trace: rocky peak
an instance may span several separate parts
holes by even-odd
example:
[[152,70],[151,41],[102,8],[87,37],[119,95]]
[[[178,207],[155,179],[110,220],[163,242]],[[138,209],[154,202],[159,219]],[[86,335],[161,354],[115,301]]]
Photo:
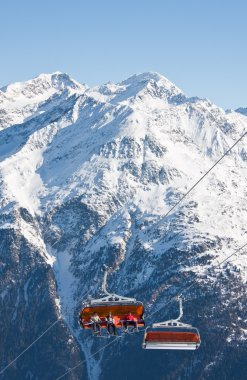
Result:
[[237,109],[234,111],[242,114],[246,116],[247,116],[247,108],[244,108],[242,107]]

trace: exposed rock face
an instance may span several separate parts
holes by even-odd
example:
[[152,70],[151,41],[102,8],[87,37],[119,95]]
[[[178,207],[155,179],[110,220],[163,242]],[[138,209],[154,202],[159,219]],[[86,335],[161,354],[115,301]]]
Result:
[[[39,248],[31,243],[24,235],[19,227],[20,223],[28,223],[31,230],[38,235],[39,233],[36,223],[26,209],[20,208],[18,212],[12,213],[12,226],[4,227],[5,222],[2,217],[3,226],[0,230],[1,254],[1,319],[0,323],[1,333],[0,357],[1,369],[12,360],[58,319],[59,315],[57,308],[58,302],[54,274],[50,266],[42,256]],[[20,357],[16,363],[4,372],[2,379],[47,379],[56,378],[67,366],[74,365],[79,361],[81,356],[77,343],[65,323],[61,320],[39,341],[29,350]],[[76,379],[82,372],[77,370],[71,378]]]
[[[0,272],[1,338],[0,353],[2,369],[56,320],[61,319],[4,374],[5,379],[54,379],[81,361],[86,362],[67,375],[69,379],[109,379],[116,376],[120,379],[245,379],[246,369],[246,258],[243,252],[216,270],[217,264],[246,241],[246,191],[247,155],[245,139],[214,170],[169,216],[165,217],[168,210],[233,143],[247,128],[247,118],[239,113],[225,112],[205,99],[188,98],[173,84],[157,73],[146,73],[134,76],[119,84],[109,84],[91,89],[77,83],[65,74],[55,73],[50,75],[42,75],[28,82],[10,85],[0,91],[1,114],[0,149]],[[92,356],[107,343],[103,339],[93,340],[89,332],[80,332],[77,321],[82,300],[89,296],[98,297],[103,279],[102,264],[112,266],[113,271],[108,280],[108,288],[117,293],[137,298],[145,303],[147,322],[161,321],[177,315],[177,303],[171,302],[165,306],[174,295],[196,279],[198,283],[184,294],[184,321],[200,327],[203,344],[198,352],[148,352],[141,349],[142,333],[119,339],[107,348]]]
[[246,116],[247,116],[247,108],[239,108],[235,111],[242,114]]

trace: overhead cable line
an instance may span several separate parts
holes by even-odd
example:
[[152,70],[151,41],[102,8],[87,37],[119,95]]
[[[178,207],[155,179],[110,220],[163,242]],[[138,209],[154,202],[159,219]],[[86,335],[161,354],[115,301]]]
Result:
[[17,359],[21,357],[24,353],[36,343],[52,328],[62,319],[60,318],[57,320],[48,327],[40,336],[36,339],[24,350],[13,360],[5,367],[0,371],[0,375],[2,375],[13,363],[17,361]]
[[234,147],[246,136],[247,132],[245,131],[241,136],[218,160],[204,173],[202,177],[200,177],[198,181],[180,198],[164,216],[163,219],[164,219],[181,203],[192,191],[213,169],[220,163],[227,154],[231,152]]
[[[234,251],[234,252],[224,259],[218,264],[212,267],[214,269],[215,269],[219,268],[222,264],[229,260],[230,258],[234,256],[245,247],[247,246],[247,243],[241,246],[241,247]],[[184,292],[188,290],[195,285],[198,281],[198,279],[196,279],[189,285],[183,289],[182,290],[178,295],[179,296],[181,296]],[[209,271],[209,268],[208,269]]]
[[[68,374],[74,370],[78,367],[82,365],[82,364],[86,362],[86,360],[84,360],[78,363],[78,364],[67,371],[62,375],[60,377],[56,378],[56,380],[60,380],[61,379]],[[97,351],[88,357],[91,358],[104,349],[109,346],[117,340],[119,339],[117,338],[114,339],[110,342]]]
[[[172,296],[170,300],[162,306],[164,307],[171,303],[172,301],[178,297],[179,297],[186,291],[193,287],[199,280],[197,279],[190,284],[181,289],[176,295]],[[246,243],[232,253],[224,259],[218,264],[213,266],[212,268],[216,269],[220,267],[223,263],[227,261],[232,257],[234,256],[245,247],[247,246],[247,243]],[[157,310],[147,316],[146,318],[150,317],[157,312]],[[161,302],[157,303],[160,304]]]
[[[1,375],[14,363],[27,351],[36,343],[51,329],[60,321],[61,321],[62,317],[60,316],[57,320],[52,323],[46,330],[27,347],[14,359],[5,367],[0,371],[0,375]],[[51,247],[52,247],[56,244],[54,243]]]

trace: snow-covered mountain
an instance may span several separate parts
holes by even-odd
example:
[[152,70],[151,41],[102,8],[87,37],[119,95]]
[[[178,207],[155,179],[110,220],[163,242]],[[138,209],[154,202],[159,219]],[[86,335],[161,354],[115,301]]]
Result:
[[[214,269],[218,263],[247,241],[246,226],[247,221],[246,186],[247,160],[246,139],[242,141],[169,216],[165,217],[168,210],[220,157],[247,128],[247,117],[238,112],[226,112],[205,99],[189,98],[177,87],[159,73],[146,73],[133,76],[118,84],[110,83],[92,88],[77,83],[66,74],[56,73],[49,75],[43,74],[32,80],[7,86],[0,90],[0,199],[1,271],[0,290],[2,343],[0,347],[1,369],[6,365],[58,318],[63,319],[3,374],[5,379],[54,379],[85,358],[86,363],[66,376],[71,379],[111,379],[112,374],[120,379],[244,379],[247,367],[245,363],[247,329],[246,296],[246,276],[247,256],[242,252],[224,265],[222,269]],[[95,356],[90,356],[105,344],[101,339],[93,340],[89,333],[79,331],[77,319],[82,299],[99,295],[103,279],[102,264],[110,265],[114,269],[108,279],[108,288],[112,291],[139,299],[146,304],[147,323],[166,319],[177,314],[176,301],[164,308],[164,304],[181,289],[197,278],[198,283],[185,294],[184,321],[196,324],[201,330],[202,344],[198,353],[146,352],[140,348],[142,334],[126,337]]]

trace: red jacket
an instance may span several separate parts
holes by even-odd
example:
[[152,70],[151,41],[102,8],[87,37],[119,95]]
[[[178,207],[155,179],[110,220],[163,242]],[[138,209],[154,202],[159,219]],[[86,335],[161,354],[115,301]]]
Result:
[[135,320],[133,315],[128,315],[124,318],[126,319],[124,320],[133,321]]

